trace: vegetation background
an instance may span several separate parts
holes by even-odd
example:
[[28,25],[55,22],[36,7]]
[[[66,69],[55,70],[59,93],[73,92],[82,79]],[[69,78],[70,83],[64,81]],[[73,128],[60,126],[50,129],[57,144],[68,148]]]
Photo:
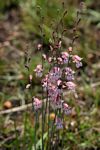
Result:
[[[48,51],[48,40],[50,40],[50,36],[52,31],[51,23],[56,24],[62,14],[63,9],[61,0],[0,0],[0,150],[32,150],[34,138],[34,117],[32,112],[32,108],[30,107],[31,99],[32,95],[40,95],[41,91],[39,87],[40,81],[33,77],[33,90],[30,92],[25,90],[25,86],[28,82],[28,73],[24,66],[24,56],[25,50],[29,49],[28,55],[31,56],[30,73],[35,67],[40,61],[40,55],[37,51],[37,45],[41,40],[41,35],[38,27],[41,23],[40,10],[42,15],[45,19],[43,27],[46,36],[43,41],[44,45],[44,52],[47,53]],[[65,150],[100,150],[100,60],[100,0],[84,0],[84,11],[82,15],[82,20],[80,23],[78,30],[79,39],[75,43],[74,48],[76,53],[80,55],[83,59],[83,65],[82,69],[78,71],[77,76],[77,86],[78,98],[75,100],[69,98],[69,102],[73,107],[72,115],[67,119],[68,127],[66,133],[65,146]],[[67,47],[71,39],[70,29],[73,27],[73,23],[76,18],[76,13],[79,8],[80,0],[65,0],[65,6],[68,12],[68,13],[64,19],[64,25],[69,31],[64,37],[64,47]],[[12,108],[17,108],[14,113]],[[67,98],[66,93],[64,98]]]

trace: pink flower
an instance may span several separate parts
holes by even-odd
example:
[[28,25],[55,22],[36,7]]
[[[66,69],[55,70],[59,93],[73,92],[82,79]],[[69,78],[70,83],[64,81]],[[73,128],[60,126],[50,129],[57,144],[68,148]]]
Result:
[[62,89],[59,89],[57,86],[50,83],[47,89],[48,89],[48,94],[50,101],[55,102],[57,101],[58,95],[60,96],[62,92]]
[[82,67],[82,62],[77,62],[76,64],[76,68]]
[[39,98],[34,98],[33,104],[34,108],[34,110],[37,110],[41,108],[42,107],[42,103],[41,100],[37,99]]
[[53,67],[50,72],[49,74],[49,78],[51,81],[51,82],[55,81],[56,82],[60,77],[61,79],[62,72],[60,68],[58,67]]
[[63,121],[61,120],[62,119],[57,117],[56,120],[55,124],[56,124],[57,129],[62,129],[63,127]]
[[42,77],[42,71],[43,73],[42,65],[37,65],[36,69],[34,69],[34,73],[35,72],[37,77]]
[[82,58],[77,55],[74,55],[72,58],[74,63],[76,63],[76,67],[78,68],[82,66],[82,61],[81,63]]
[[68,89],[69,90],[70,90],[74,91],[76,86],[73,82],[70,81],[66,83],[66,85]]
[[83,59],[77,55],[73,55],[73,57],[72,57],[74,62],[81,61]]
[[42,80],[42,86],[44,90],[44,91],[48,91],[47,90],[49,86],[48,79],[48,74],[46,75],[45,76]]
[[52,61],[52,57],[49,57],[48,60],[49,63],[53,62]]
[[69,81],[74,80],[74,73],[75,73],[71,68],[67,67],[65,69],[64,67],[65,74],[65,78]]
[[67,52],[63,52],[62,51],[61,56],[63,60],[64,65],[65,64],[68,63],[69,58],[69,54]]
[[58,60],[58,64],[62,64],[63,63],[63,59],[60,57],[58,57],[57,60]]
[[71,114],[71,107],[69,107],[67,103],[63,103],[63,110],[66,115],[67,115]]
[[53,84],[50,88],[49,86],[48,92],[48,96],[49,96],[51,101],[55,101],[57,97],[58,93],[58,90],[57,89]]

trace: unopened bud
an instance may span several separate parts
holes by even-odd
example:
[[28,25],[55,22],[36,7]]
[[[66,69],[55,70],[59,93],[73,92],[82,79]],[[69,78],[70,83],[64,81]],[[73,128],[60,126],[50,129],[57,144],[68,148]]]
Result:
[[73,50],[72,46],[71,48],[70,46],[68,49],[69,52],[72,52]]
[[46,55],[44,53],[42,56],[45,61],[46,59]]
[[53,51],[53,48],[50,44],[50,50]]
[[29,76],[29,80],[32,81],[33,76],[30,74]]
[[39,51],[42,47],[42,44],[38,44],[37,48],[38,48]]
[[62,41],[59,41],[59,48],[61,48]]
[[26,89],[29,89],[31,85],[32,84],[27,84],[26,87]]
[[49,57],[48,60],[49,64],[52,60],[52,57]]

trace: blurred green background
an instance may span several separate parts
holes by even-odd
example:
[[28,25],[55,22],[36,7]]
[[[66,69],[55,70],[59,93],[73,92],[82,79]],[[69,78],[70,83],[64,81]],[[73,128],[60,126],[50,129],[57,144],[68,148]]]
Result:
[[[40,83],[34,76],[33,81],[33,88],[32,92],[25,90],[25,87],[28,82],[28,72],[24,65],[24,58],[25,50],[29,50],[28,54],[30,58],[31,55],[30,73],[41,60],[40,55],[37,51],[37,45],[41,40],[41,34],[39,29],[39,25],[41,25],[41,16],[44,17],[43,29],[45,34],[45,38],[43,39],[44,47],[46,54],[48,51],[48,41],[52,40],[51,35],[53,29],[56,23],[58,23],[64,9],[62,6],[62,0],[0,0],[0,111],[4,111],[13,107],[18,107],[27,104],[31,102],[31,96],[36,95],[40,95],[41,91],[39,87]],[[69,100],[69,102],[73,108],[73,115],[68,118],[68,128],[66,132],[65,146],[65,150],[100,150],[100,60],[100,0],[84,0],[83,12],[81,15],[82,20],[81,21],[78,28],[78,33],[79,37],[74,45],[75,53],[79,54],[83,59],[83,65],[82,69],[78,71],[77,76],[77,82],[78,86],[77,90],[78,94],[78,98],[75,100]],[[30,109],[20,112],[12,113],[4,115],[0,115],[0,150],[15,150],[20,149],[31,150],[32,148],[34,137],[34,118],[32,113]],[[64,27],[68,29],[68,33],[66,33],[63,39],[64,44],[64,48],[66,49],[71,40],[70,28],[71,29],[75,21],[77,12],[80,6],[80,0],[65,0],[65,7],[68,12],[64,19]]]

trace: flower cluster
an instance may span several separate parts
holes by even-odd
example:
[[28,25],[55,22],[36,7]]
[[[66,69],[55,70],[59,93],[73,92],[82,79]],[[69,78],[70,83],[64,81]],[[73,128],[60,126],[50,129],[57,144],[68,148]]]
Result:
[[[66,142],[61,139],[61,134],[62,136],[66,135],[65,132],[62,132],[62,128],[63,130],[67,127],[66,120],[66,116],[70,115],[71,114],[73,115],[72,111],[72,107],[68,104],[68,98],[67,96],[65,101],[65,91],[68,91],[68,93],[73,93],[76,98],[77,95],[76,90],[75,75],[77,70],[81,67],[82,67],[82,58],[75,54],[74,51],[73,46],[74,48],[74,43],[78,36],[76,30],[77,32],[77,28],[79,21],[80,23],[80,14],[82,13],[77,12],[77,18],[70,33],[71,33],[70,45],[65,51],[62,45],[63,36],[64,34],[67,30],[64,25],[64,20],[63,22],[64,17],[67,13],[67,10],[64,10],[64,12],[61,16],[60,20],[58,21],[57,19],[57,24],[54,28],[53,26],[53,32],[50,34],[52,35],[49,41],[49,42],[48,46],[43,43],[45,35],[44,31],[44,18],[41,13],[39,13],[41,17],[40,21],[42,21],[40,25],[39,23],[39,28],[41,32],[41,37],[42,37],[41,41],[42,43],[37,44],[37,49],[40,54],[41,60],[30,75],[29,76],[29,82],[26,86],[27,91],[30,87],[32,92],[32,83],[33,75],[34,75],[38,78],[41,83],[40,93],[38,93],[38,97],[33,97],[32,100],[32,105],[34,113],[34,145],[33,149],[40,149],[44,150],[45,148],[48,149],[59,149],[58,145],[60,145],[60,149],[66,148],[62,144]],[[29,67],[27,62],[26,61],[27,68],[30,73]],[[37,144],[39,139],[41,139],[41,144]],[[44,137],[45,133],[47,134],[46,139]],[[64,7],[64,2],[63,4],[63,9]],[[29,63],[29,58],[27,60]],[[48,49],[44,49],[48,47]],[[61,129],[61,131],[57,130]]]
[[[51,65],[48,73],[45,75],[43,75],[43,67],[41,64],[37,65],[36,69],[33,71],[35,72],[37,77],[42,77],[42,82],[43,91],[47,93],[47,96],[50,103],[51,108],[54,109],[58,110],[66,115],[69,115],[71,112],[71,108],[63,99],[63,95],[64,89],[66,89],[70,91],[75,92],[75,90],[76,84],[72,81],[74,81],[74,76],[75,72],[72,68],[70,64],[73,63],[75,63],[76,68],[78,68],[82,66],[82,61],[81,63],[82,58],[78,57],[80,56],[70,54],[72,51],[72,47],[69,47],[67,51],[62,52],[62,51],[58,53],[57,49],[57,45],[55,51],[55,47],[49,46],[51,47],[51,51],[53,55],[49,57],[46,56],[46,54],[42,54],[42,58],[50,64],[48,65]],[[42,106],[42,100],[41,102],[38,98],[34,98],[34,103],[33,103],[35,111],[41,108]],[[57,127],[59,129],[63,127],[63,122],[61,118],[57,117],[55,120],[55,124]],[[58,51],[59,49],[59,44],[58,46]],[[51,63],[53,64],[52,66]],[[60,46],[61,48],[61,45]]]

